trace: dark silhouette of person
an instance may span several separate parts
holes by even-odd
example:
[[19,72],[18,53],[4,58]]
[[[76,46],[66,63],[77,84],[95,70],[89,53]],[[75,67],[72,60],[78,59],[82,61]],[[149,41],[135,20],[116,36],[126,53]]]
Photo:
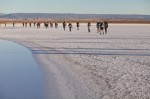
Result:
[[50,22],[50,27],[53,28],[53,23]]
[[35,24],[37,25],[37,30],[38,28],[38,24],[40,23]]
[[79,30],[79,25],[80,27],[79,22],[77,22],[76,26],[77,24],[77,30]]
[[25,23],[26,28],[27,27],[27,23]]
[[88,32],[91,32],[90,27],[91,27],[91,23],[89,21],[87,25],[88,29]]
[[99,20],[96,24],[97,29],[97,33],[101,32],[100,31],[100,22]]
[[100,35],[102,31],[104,36],[103,26],[103,22],[101,20],[100,25]]
[[14,28],[15,24],[13,21],[13,26]]
[[58,26],[58,23],[56,21],[55,23],[55,27],[57,30]]
[[36,22],[35,24],[34,22],[34,28],[35,26]]
[[31,23],[29,23],[30,28],[31,27]]
[[104,22],[103,25],[104,23],[105,34],[107,34],[108,24],[107,20],[106,22],[105,20]]
[[37,29],[40,28],[40,22],[38,22],[37,25]]
[[22,24],[24,28],[24,23],[22,23]]
[[45,22],[44,25],[47,29],[48,27],[48,22]]
[[71,33],[72,25],[70,21],[68,25],[70,31]]
[[63,26],[64,32],[66,27],[66,22],[64,20],[63,25]]

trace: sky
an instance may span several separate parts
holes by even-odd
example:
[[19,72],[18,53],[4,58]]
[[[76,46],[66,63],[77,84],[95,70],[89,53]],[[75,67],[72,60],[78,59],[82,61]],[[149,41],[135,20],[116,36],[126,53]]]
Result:
[[86,14],[139,14],[150,15],[150,0],[0,0],[0,13],[69,13]]

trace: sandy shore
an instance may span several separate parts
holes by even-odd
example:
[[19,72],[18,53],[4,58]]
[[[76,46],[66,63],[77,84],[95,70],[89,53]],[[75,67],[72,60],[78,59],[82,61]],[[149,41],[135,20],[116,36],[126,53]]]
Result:
[[0,27],[0,39],[3,39],[16,42],[23,45],[27,47],[32,51],[33,55],[42,66],[41,67],[45,75],[46,85],[47,90],[48,98],[61,99],[150,99],[150,36],[150,30],[149,32],[150,25],[125,25],[110,25],[109,30],[107,35],[99,35],[96,30],[94,23],[91,28],[92,32],[90,33],[87,32],[87,28],[85,24],[81,25],[80,31],[77,31],[75,26],[73,27],[73,31],[69,33],[68,28],[64,32],[61,23],[58,28],[59,29],[51,28],[45,29],[44,27],[37,29],[33,27],[31,28],[24,28],[17,25],[14,29],[12,26],[4,27],[5,26]]

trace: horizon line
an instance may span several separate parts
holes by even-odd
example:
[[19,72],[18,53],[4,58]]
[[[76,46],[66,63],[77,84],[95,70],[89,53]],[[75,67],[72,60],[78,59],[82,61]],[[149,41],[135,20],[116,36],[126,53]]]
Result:
[[49,13],[43,12],[45,13],[41,12],[14,12],[12,13],[0,13],[1,14],[82,14],[87,15],[85,14],[94,15],[146,15],[150,16],[150,14],[114,14],[116,13],[112,14],[104,13],[106,14],[93,13]]

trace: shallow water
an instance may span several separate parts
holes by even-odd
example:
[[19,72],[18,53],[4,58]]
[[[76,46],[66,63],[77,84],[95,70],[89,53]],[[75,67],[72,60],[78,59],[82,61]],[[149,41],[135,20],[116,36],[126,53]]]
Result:
[[8,41],[0,40],[0,99],[44,99],[43,89],[44,89],[43,85],[44,85],[42,72],[39,66],[36,62],[32,56],[32,53],[26,48],[13,42]]

